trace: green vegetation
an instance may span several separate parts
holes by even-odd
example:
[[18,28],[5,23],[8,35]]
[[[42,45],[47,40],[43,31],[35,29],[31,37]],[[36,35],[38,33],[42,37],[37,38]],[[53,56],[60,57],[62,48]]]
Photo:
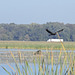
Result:
[[[49,52],[48,54],[48,58],[47,56],[48,61],[45,62],[44,59],[44,55],[43,57],[39,55],[38,57],[36,54],[37,58],[36,60],[35,56],[32,63],[33,63],[34,68],[33,70],[32,65],[31,67],[29,63],[24,56],[24,58],[22,57],[21,59],[21,52],[19,52],[18,56],[19,54],[19,58],[17,59],[19,59],[19,63],[17,62],[15,57],[11,51],[10,50],[11,55],[14,60],[15,65],[15,69],[9,64],[8,64],[10,68],[12,71],[10,72],[6,69],[8,68],[6,68],[2,66],[2,67],[6,72],[7,73],[9,74],[7,75],[75,75],[75,55],[71,52],[69,56],[68,56],[66,51],[65,53],[65,58],[62,59],[64,59],[63,62],[61,62],[62,60],[61,56],[62,54],[61,50],[60,53],[58,57],[60,58],[58,58],[58,62],[56,65],[54,60],[53,56],[54,58],[53,52],[51,52],[51,56]],[[38,65],[38,69],[37,70],[36,63]],[[22,60],[22,59],[24,59],[23,63]],[[60,64],[60,68],[59,66]],[[54,67],[55,66],[57,67]]]
[[[57,44],[56,42],[52,42],[40,41],[0,41],[0,48],[13,49],[36,49],[47,50],[45,49],[49,50],[53,49],[54,50],[58,50],[62,49],[62,46],[59,41]],[[66,50],[75,50],[75,42],[63,42],[63,44]]]
[[38,24],[34,23],[30,24],[22,24],[18,25],[13,23],[7,24],[0,24],[0,40],[13,40],[24,41],[22,40],[27,41],[46,41],[50,38],[57,38],[57,34],[56,36],[51,36],[49,37],[47,32],[44,30],[47,28],[53,32],[57,31],[58,30],[63,28],[65,30],[59,34],[61,39],[62,37],[64,40],[65,41],[75,41],[75,24],[67,24],[55,22],[48,22],[45,24]]

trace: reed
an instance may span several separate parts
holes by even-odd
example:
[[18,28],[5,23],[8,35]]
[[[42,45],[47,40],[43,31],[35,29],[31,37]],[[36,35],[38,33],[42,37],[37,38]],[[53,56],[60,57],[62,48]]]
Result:
[[[70,75],[70,74],[74,75],[75,73],[75,54],[74,56],[72,52],[71,52],[69,57],[68,54],[66,58],[66,55],[64,59],[62,64],[61,59],[62,61],[61,56],[62,55],[61,50],[59,56],[59,60],[57,64],[56,65],[55,67],[54,56],[54,54],[51,50],[51,58],[50,55],[49,51],[48,53],[48,59],[47,57],[48,60],[46,64],[46,62],[44,58],[45,57],[38,56],[37,60],[34,56],[33,62],[34,70],[30,65],[30,64],[26,59],[25,57],[23,58],[24,60],[22,63],[21,59],[22,61],[21,54],[20,50],[18,54],[19,58],[19,62],[17,62],[15,57],[13,53],[10,51],[11,55],[14,60],[16,70],[15,68],[14,70],[13,66],[12,68],[10,64],[8,64],[12,71],[13,72],[10,72],[5,68],[2,66],[2,67],[6,72],[8,75],[68,75],[66,74]],[[36,65],[38,65],[38,70],[36,66]],[[68,64],[67,62],[68,60]],[[60,64],[60,68],[59,66]]]

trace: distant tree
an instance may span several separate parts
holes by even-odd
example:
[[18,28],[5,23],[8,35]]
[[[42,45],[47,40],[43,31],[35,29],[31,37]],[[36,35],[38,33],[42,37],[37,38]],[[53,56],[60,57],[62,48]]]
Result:
[[34,23],[30,24],[19,24],[19,25],[14,23],[6,24],[2,23],[1,25],[0,23],[0,40],[18,40],[33,41],[45,41],[49,39],[50,38],[58,38],[56,34],[56,36],[49,36],[47,32],[45,30],[47,27],[50,31],[54,32],[60,29],[64,29],[64,31],[60,33],[59,32],[60,38],[63,38],[65,42],[66,41],[75,41],[75,24],[67,24],[56,22],[48,22],[45,24],[38,24]]
[[24,38],[25,41],[30,41],[30,39],[28,34],[26,34]]

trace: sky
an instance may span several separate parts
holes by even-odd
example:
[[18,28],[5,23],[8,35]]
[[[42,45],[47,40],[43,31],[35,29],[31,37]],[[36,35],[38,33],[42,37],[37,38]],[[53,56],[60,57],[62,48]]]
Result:
[[36,23],[43,24],[47,22],[61,22],[66,23],[75,24],[75,0],[0,0],[0,23],[12,23],[21,24],[25,24]]

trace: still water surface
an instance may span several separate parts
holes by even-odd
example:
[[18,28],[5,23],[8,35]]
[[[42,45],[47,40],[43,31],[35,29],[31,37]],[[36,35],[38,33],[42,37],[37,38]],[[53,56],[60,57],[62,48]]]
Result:
[[[36,52],[38,49],[37,50],[33,49],[0,49],[0,53],[2,51],[27,51],[32,52]],[[42,52],[47,52],[45,51],[52,52],[60,52],[60,50],[42,50]],[[66,52],[75,52],[75,50],[66,50]],[[65,52],[63,49],[62,52]]]

